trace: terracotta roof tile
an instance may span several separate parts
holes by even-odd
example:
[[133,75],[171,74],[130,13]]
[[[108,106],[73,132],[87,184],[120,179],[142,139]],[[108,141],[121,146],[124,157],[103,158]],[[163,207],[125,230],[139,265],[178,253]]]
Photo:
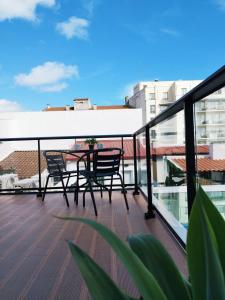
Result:
[[97,106],[97,110],[103,110],[118,109],[131,109],[131,107],[124,105],[114,105],[110,106]]
[[[221,159],[215,160],[208,158],[201,158],[197,159],[197,168],[198,172],[205,172],[216,171],[221,172],[225,171],[225,159]],[[171,159],[171,161],[175,163],[179,168],[185,172],[186,172],[186,161],[183,157],[182,159]]]
[[[15,151],[8,156],[0,162],[0,169],[5,170],[13,169],[18,174],[18,178],[20,179],[29,178],[34,175],[38,174],[38,151]],[[41,153],[41,172],[43,172],[46,168],[46,162],[45,158],[44,158]]]
[[[160,147],[151,149],[152,156],[153,155],[159,156],[172,155],[184,155],[185,153],[185,147],[183,146],[175,146],[173,147]],[[132,159],[133,157],[133,140],[131,139],[124,139],[124,149],[125,153],[124,158],[127,159]],[[122,148],[122,145],[121,140],[100,140],[97,142],[103,144],[104,148],[108,148],[115,147]],[[146,156],[146,150],[143,144],[139,143],[140,147],[137,147],[137,155],[141,158],[145,158]],[[197,150],[199,155],[200,154],[208,154],[209,150],[208,146],[198,146]],[[85,142],[78,142],[76,143],[81,145],[80,149],[88,149],[86,144],[83,143]],[[72,157],[67,156],[67,159],[71,159],[72,160],[76,158]]]
[[[160,156],[167,155],[178,155],[185,154],[185,147],[183,146],[171,146],[169,147],[162,147],[152,148],[151,153],[154,155]],[[209,152],[209,147],[206,145],[202,145],[197,147],[197,153],[200,154],[208,154]]]
[[48,107],[50,108],[45,108],[44,111],[49,111],[47,112],[52,111],[66,111],[66,107]]
[[[96,106],[96,110],[103,110],[120,109],[132,109],[131,107],[124,105],[113,105],[109,106]],[[52,107],[46,108],[43,110],[49,112],[52,111],[66,111],[66,107],[65,106],[63,107]],[[69,106],[69,111],[74,110],[74,106]],[[91,109],[89,110],[93,110],[95,109]]]

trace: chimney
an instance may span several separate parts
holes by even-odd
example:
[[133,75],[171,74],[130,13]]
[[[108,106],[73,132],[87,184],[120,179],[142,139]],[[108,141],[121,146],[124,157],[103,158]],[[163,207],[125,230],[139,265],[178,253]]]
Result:
[[129,105],[129,96],[125,96],[125,105]]
[[69,105],[65,105],[65,109],[66,111],[70,111],[70,106]]
[[91,108],[91,102],[89,98],[77,98],[73,100],[74,102],[74,110],[90,110]]
[[93,104],[93,110],[97,110],[97,105],[95,104]]

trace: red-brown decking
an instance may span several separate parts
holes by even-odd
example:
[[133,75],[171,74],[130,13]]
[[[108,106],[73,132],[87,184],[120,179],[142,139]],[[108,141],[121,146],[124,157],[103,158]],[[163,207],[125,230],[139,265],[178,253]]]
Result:
[[[0,299],[74,299],[79,300],[90,299],[87,289],[72,258],[65,240],[71,239],[90,254],[122,288],[132,295],[137,296],[137,292],[124,269],[108,245],[95,232],[85,225],[75,222],[58,220],[52,215],[71,216],[81,216],[96,219],[88,193],[86,209],[82,207],[81,202],[77,208],[73,202],[73,195],[69,194],[70,208],[66,207],[62,194],[48,194],[44,203],[34,195],[24,195],[0,196]],[[108,201],[108,195],[104,193],[103,199],[96,193],[97,206],[99,214],[97,220],[109,227],[125,241],[128,234],[141,232],[154,234],[162,241],[167,249],[172,255],[180,269],[186,274],[185,256],[158,218],[146,221],[143,217],[143,212],[146,208],[146,203],[140,195],[134,199],[131,193],[127,194],[131,211],[127,213],[121,192],[113,192],[112,205]]]
[[[211,171],[224,172],[225,170],[225,159],[221,159],[215,160],[208,158],[201,158],[197,159],[197,168],[198,172],[213,172]],[[186,172],[186,160],[184,159],[171,159],[171,161],[175,163],[182,171]]]

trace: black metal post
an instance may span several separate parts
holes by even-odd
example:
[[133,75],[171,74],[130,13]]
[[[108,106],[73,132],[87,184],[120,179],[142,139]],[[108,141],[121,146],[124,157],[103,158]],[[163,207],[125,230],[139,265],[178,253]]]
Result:
[[124,176],[125,178],[124,173],[124,141],[122,136],[121,141],[121,145],[123,150],[122,161],[122,169],[123,181],[125,185],[125,180]]
[[148,210],[145,214],[145,219],[154,218],[155,216],[154,211],[153,213],[152,196],[152,191],[151,172],[151,162],[150,155],[151,157],[150,148],[150,139],[149,128],[147,125],[145,128],[146,147],[146,152],[147,176],[147,187],[148,205]]
[[40,145],[40,139],[38,139],[38,166],[39,182],[39,186],[38,190],[37,197],[42,197],[41,182],[41,160]]
[[[123,150],[122,161],[122,174],[124,186],[126,186],[125,179],[124,164],[124,140],[122,136],[121,141],[121,146]],[[127,191],[123,189],[121,192],[122,193],[127,193]]]
[[196,192],[196,172],[195,151],[195,145],[194,114],[194,104],[190,101],[186,101],[184,107],[185,128],[185,132],[186,154],[186,169],[187,191],[188,213],[189,217],[190,216],[191,210],[195,196]]
[[133,194],[134,195],[139,195],[138,179],[137,166],[137,156],[136,141],[136,135],[134,135],[133,138],[133,152],[134,168],[134,174],[135,188]]

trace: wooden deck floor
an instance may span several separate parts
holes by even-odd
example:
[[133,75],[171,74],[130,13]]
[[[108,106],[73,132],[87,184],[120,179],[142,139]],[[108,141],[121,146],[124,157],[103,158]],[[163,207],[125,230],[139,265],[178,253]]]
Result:
[[[88,194],[86,209],[82,207],[81,202],[77,208],[73,203],[72,195],[69,195],[70,207],[67,208],[61,194],[47,195],[44,203],[34,195],[0,196],[0,299],[76,299],[81,300],[90,299],[87,289],[72,258],[65,240],[70,239],[74,241],[91,255],[111,276],[117,283],[131,295],[137,296],[137,292],[123,267],[107,244],[92,230],[85,225],[74,222],[67,222],[56,219],[51,215],[80,216],[96,219],[90,199]],[[130,207],[129,214],[126,210],[123,198],[120,192],[113,192],[112,205],[109,204],[107,194],[103,194],[103,199],[96,193],[96,198],[99,215],[97,220],[109,227],[125,240],[128,234],[141,232],[152,233],[161,240],[172,255],[180,269],[186,274],[185,257],[183,253],[168,233],[165,227],[158,218],[151,220],[145,221],[143,217],[143,211],[147,206],[142,196],[133,197],[131,193],[127,193]]]

